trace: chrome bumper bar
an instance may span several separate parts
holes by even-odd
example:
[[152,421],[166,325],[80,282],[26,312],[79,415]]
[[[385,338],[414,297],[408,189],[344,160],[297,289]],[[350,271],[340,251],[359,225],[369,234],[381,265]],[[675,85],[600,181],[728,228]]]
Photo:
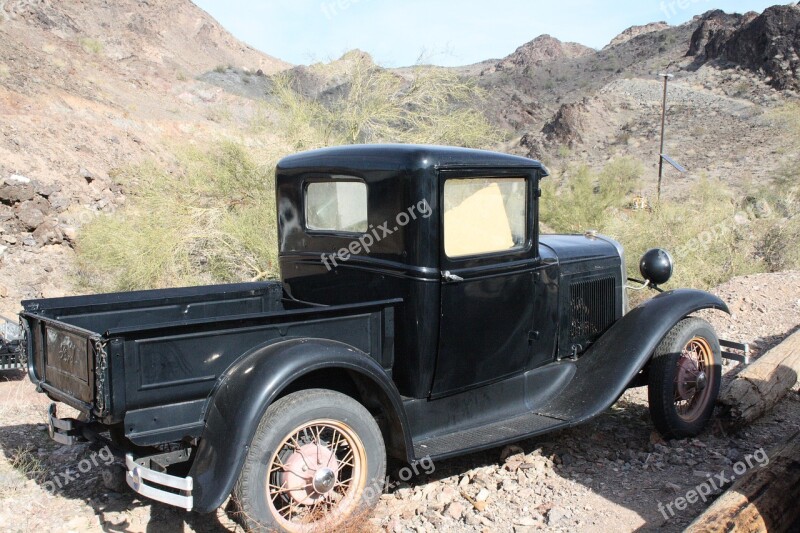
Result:
[[171,475],[150,468],[153,463],[150,457],[135,459],[132,454],[126,454],[126,482],[134,491],[141,495],[154,500],[191,511],[193,506],[193,498],[191,494],[193,487],[193,480],[191,476],[185,478]]

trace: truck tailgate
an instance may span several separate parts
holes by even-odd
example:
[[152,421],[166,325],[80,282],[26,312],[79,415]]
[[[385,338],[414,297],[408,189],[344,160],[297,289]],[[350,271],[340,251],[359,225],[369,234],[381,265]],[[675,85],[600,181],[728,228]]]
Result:
[[95,334],[55,321],[39,318],[38,328],[41,335],[34,335],[34,356],[43,363],[44,375],[40,377],[45,388],[51,388],[84,404],[93,403],[95,393],[94,374],[94,350],[92,338]]

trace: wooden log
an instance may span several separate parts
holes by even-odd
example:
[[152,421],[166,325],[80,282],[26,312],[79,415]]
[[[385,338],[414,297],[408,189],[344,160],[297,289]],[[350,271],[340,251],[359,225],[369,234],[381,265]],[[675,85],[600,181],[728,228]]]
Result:
[[734,532],[738,533],[763,532],[777,533],[794,531],[800,521],[800,506],[797,501],[800,497],[800,433],[796,433],[768,454],[769,463],[761,468],[757,463],[741,477],[685,530],[689,533],[720,533]]
[[728,387],[721,392],[718,402],[722,407],[721,419],[726,428],[735,429],[748,425],[768,412],[790,391],[797,381],[800,374],[800,332],[797,332],[758,359],[735,377]]

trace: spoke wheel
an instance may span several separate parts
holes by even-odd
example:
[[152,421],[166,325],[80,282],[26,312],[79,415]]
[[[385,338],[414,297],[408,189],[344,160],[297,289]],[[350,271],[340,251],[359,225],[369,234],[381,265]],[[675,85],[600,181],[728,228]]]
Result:
[[286,530],[300,532],[313,531],[325,522],[336,523],[351,514],[357,503],[359,495],[366,485],[366,454],[364,445],[352,429],[342,422],[331,420],[316,420],[294,429],[283,441],[271,460],[268,473],[267,496],[271,511],[276,519]]
[[699,318],[686,318],[677,324],[658,345],[648,369],[648,395],[651,417],[656,427],[665,438],[684,438],[696,436],[701,433],[713,413],[721,382],[721,353],[718,338],[711,325]]
[[283,531],[297,533],[340,531],[357,528],[381,497],[386,467],[386,453],[382,433],[372,414],[355,399],[340,393],[319,389],[297,391],[281,398],[267,408],[256,430],[233,492],[233,498],[239,512],[238,516],[246,531]]
[[674,385],[674,395],[677,414],[689,423],[699,419],[708,403],[710,395],[714,388],[710,381],[714,381],[714,355],[708,340],[700,337],[695,337],[684,347],[678,360]]

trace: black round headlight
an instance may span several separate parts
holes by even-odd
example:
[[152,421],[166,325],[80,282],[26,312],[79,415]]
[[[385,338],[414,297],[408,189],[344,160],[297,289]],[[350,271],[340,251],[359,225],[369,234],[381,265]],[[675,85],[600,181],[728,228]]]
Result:
[[640,271],[644,279],[657,286],[667,283],[672,276],[674,267],[673,259],[667,251],[662,249],[651,249],[644,254],[640,262]]

